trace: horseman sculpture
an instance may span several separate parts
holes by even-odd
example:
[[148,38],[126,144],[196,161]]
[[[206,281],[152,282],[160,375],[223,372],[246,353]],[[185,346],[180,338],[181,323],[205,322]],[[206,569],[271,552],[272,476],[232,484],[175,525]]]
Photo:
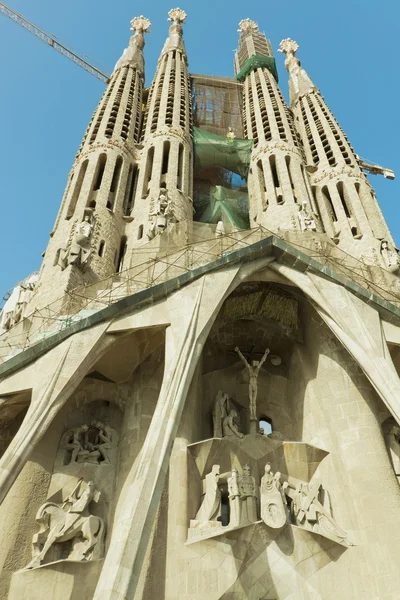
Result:
[[89,481],[84,490],[79,493],[83,482],[82,477],[73,491],[62,504],[47,502],[40,507],[36,516],[36,520],[40,526],[39,532],[34,535],[32,540],[33,550],[33,558],[26,568],[31,569],[42,565],[50,549],[56,544],[61,544],[65,542],[70,542],[67,556],[65,556],[65,549],[61,560],[84,562],[98,559],[103,556],[104,535],[105,531],[103,519],[90,514],[89,506],[92,501],[98,502],[101,493],[96,491],[93,482]]

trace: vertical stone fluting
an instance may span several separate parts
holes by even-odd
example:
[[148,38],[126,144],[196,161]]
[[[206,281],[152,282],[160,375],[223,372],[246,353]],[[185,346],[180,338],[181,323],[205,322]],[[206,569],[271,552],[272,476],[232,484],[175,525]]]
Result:
[[168,203],[167,220],[176,223],[193,221],[193,213],[191,167],[193,152],[191,134],[192,118],[190,84],[186,52],[182,36],[186,13],[179,9],[174,9],[169,12],[169,19],[172,23],[169,34],[159,59],[155,76],[150,89],[144,123],[143,148],[133,211],[135,230],[133,244],[141,245],[149,240],[149,232],[157,214],[160,188],[165,187],[167,191]]
[[[107,277],[121,268],[123,255],[126,245],[125,227],[130,218],[135,174],[139,157],[137,146],[141,132],[144,72],[144,62],[143,58],[144,36],[151,24],[145,17],[137,17],[130,22],[135,33],[116,65],[110,81],[88,127],[72,168],[66,190],[43,263],[35,302],[37,306],[45,304],[80,284],[89,284]],[[88,224],[86,232],[86,254],[71,261],[71,246],[76,242],[77,228],[86,220]]]
[[[272,231],[290,229],[302,229],[298,213],[304,203],[308,212],[313,213],[315,208],[312,204],[308,177],[304,170],[302,151],[291,113],[286,105],[274,75],[276,74],[271,46],[254,22],[247,19],[240,23],[240,34],[239,45],[235,58],[235,67],[237,76],[241,71],[244,77],[243,92],[243,113],[244,129],[248,138],[254,140],[254,146],[251,158],[249,178],[249,201],[250,221],[252,225],[261,225]],[[256,61],[253,66],[250,61]]]
[[354,256],[385,265],[380,256],[381,242],[385,239],[393,248],[393,240],[377,202],[372,188],[350,143],[321,95],[295,55],[299,45],[289,38],[282,41],[280,51],[286,54],[285,65],[289,73],[289,87],[291,107],[295,118],[294,122],[303,144],[308,171],[324,229],[329,236],[344,250]]

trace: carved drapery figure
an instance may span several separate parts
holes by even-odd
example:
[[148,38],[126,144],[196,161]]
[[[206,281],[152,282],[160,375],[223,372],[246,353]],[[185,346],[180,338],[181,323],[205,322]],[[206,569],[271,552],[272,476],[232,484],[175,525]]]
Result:
[[93,227],[90,215],[86,215],[83,221],[77,225],[73,234],[72,239],[68,244],[66,248],[60,251],[59,264],[63,270],[70,265],[75,265],[79,267],[85,265],[88,261],[92,252],[90,243]]
[[381,245],[381,254],[387,269],[391,272],[394,272],[398,270],[400,266],[400,258],[398,252],[394,248],[390,248],[389,244],[386,240],[382,240]]
[[238,347],[235,347],[235,350],[244,364],[248,373],[249,377],[249,390],[250,412],[250,420],[257,421],[256,407],[256,403],[258,388],[258,378],[259,372],[268,355],[270,351],[269,349],[266,349],[265,353],[260,361],[253,360],[250,365]]
[[223,424],[224,420],[228,415],[231,408],[228,395],[221,391],[223,390],[218,390],[215,399],[213,409],[213,437],[218,438],[223,438]]
[[239,475],[237,469],[233,468],[231,477],[227,478],[230,510],[230,517],[229,526],[239,526],[241,521],[241,499],[240,480]]
[[250,467],[246,464],[243,468],[243,473],[240,479],[239,485],[242,504],[242,521],[252,523],[257,520],[257,496],[258,488],[255,482],[255,478],[251,476]]
[[244,437],[243,433],[241,433],[237,424],[235,420],[237,417],[237,413],[235,409],[231,409],[228,415],[224,418],[223,425],[223,436],[226,437],[240,438],[240,439]]
[[92,421],[90,425],[85,424],[65,433],[60,443],[61,448],[68,451],[68,454],[63,464],[85,463],[96,464],[111,464],[112,460],[112,454],[117,444],[117,437],[115,431],[110,427],[98,421]]
[[347,533],[340,528],[332,516],[330,500],[328,491],[323,488],[321,484],[317,482],[309,484],[300,481],[295,488],[291,485],[287,483],[284,484],[284,490],[286,495],[292,499],[291,508],[291,515],[293,523],[311,531],[317,533],[344,545],[350,545],[347,538]]
[[221,492],[218,485],[220,474],[220,465],[213,465],[212,470],[209,474],[206,475],[205,480],[203,480],[203,489],[204,495],[202,503],[199,510],[196,515],[195,519],[199,521],[217,521],[221,514]]
[[92,501],[98,502],[101,494],[96,490],[92,481],[85,483],[81,478],[74,490],[62,504],[47,502],[40,507],[35,518],[40,527],[39,532],[33,536],[33,560],[28,564],[27,569],[36,568],[43,564],[49,552],[55,544],[69,543],[68,547],[69,551],[67,557],[63,556],[62,560],[82,562],[100,559],[104,553],[104,537],[105,529],[103,520],[99,517],[90,514],[89,506]]
[[149,239],[153,239],[157,235],[161,234],[168,228],[169,224],[176,223],[177,221],[175,217],[172,203],[168,196],[168,192],[167,188],[162,186],[159,193],[159,197],[155,207],[149,216],[151,217],[148,232]]
[[281,474],[278,472],[274,475],[271,470],[271,466],[268,462],[265,468],[265,473],[261,480],[261,495],[260,499],[261,507],[261,518],[270,528],[281,528],[287,523],[287,512],[286,505],[280,481]]
[[310,230],[312,231],[316,231],[316,223],[314,218],[310,212],[307,202],[303,201],[300,208],[299,207],[298,216],[299,220],[302,231]]

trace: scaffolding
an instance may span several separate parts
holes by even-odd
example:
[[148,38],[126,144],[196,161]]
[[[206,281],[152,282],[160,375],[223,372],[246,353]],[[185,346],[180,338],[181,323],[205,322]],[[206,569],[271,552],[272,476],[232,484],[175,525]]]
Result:
[[[394,290],[397,277],[381,268],[366,264],[345,253],[331,243],[321,234],[320,240],[315,236],[302,236],[297,238],[293,233],[287,232],[280,236],[262,227],[249,230],[239,230],[227,227],[224,235],[220,234],[215,226],[201,223],[193,223],[190,233],[184,230],[185,224],[177,224],[173,232],[165,232],[141,248],[134,251],[132,261],[135,266],[90,285],[80,286],[64,294],[62,298],[42,308],[35,310],[0,336],[0,364],[18,353],[88,317],[126,297],[151,288],[223,257],[229,257],[230,253],[247,248],[273,235],[302,253],[305,260],[315,259],[321,265],[329,268],[344,280],[351,281],[367,291],[400,308],[400,295],[389,289],[392,284]],[[187,238],[187,243],[178,250],[176,244],[176,236],[180,233]],[[180,225],[183,230],[178,232]]]

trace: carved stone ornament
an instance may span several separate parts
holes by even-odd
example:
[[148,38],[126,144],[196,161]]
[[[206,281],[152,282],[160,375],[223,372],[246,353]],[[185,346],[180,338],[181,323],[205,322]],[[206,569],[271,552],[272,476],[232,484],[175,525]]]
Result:
[[239,29],[237,31],[240,33],[246,34],[252,32],[258,32],[259,28],[257,24],[253,21],[252,20],[247,18],[240,21],[239,25]]
[[85,215],[84,220],[80,223],[75,225],[74,232],[71,231],[72,236],[68,242],[67,247],[60,251],[59,264],[62,270],[70,265],[74,265],[78,267],[84,266],[89,260],[92,253],[91,244],[91,239],[93,228],[93,220],[89,215]]
[[261,508],[261,517],[267,526],[276,529],[282,528],[287,522],[287,512],[285,504],[280,480],[281,474],[278,472],[274,475],[271,470],[271,466],[269,462],[265,467],[265,473],[261,480],[260,500]]
[[290,38],[285,38],[287,39],[283,39],[280,43],[280,48],[279,46],[278,52],[283,53],[289,55],[289,54],[294,56],[299,48],[299,47],[298,43]]
[[130,25],[131,23],[131,30],[136,32],[139,33],[150,33],[149,28],[150,30],[151,24],[150,20],[145,17],[142,14],[141,16],[135,17],[131,20]]
[[[90,514],[89,507],[91,502],[98,502],[101,494],[96,490],[92,481],[85,483],[81,477],[72,493],[67,497],[63,503],[46,502],[39,509],[36,516],[36,520],[40,527],[39,533],[34,534],[32,542],[33,548],[33,558],[26,568],[31,569],[39,567],[44,563],[53,562],[59,560],[86,562],[102,558],[104,553],[104,536],[105,530],[104,521],[99,517]],[[58,548],[53,548],[56,544]]]
[[185,19],[187,18],[187,15],[185,11],[179,8],[174,8],[176,9],[172,9],[168,12],[169,17],[168,21],[171,21],[177,24],[181,23],[185,23]]

